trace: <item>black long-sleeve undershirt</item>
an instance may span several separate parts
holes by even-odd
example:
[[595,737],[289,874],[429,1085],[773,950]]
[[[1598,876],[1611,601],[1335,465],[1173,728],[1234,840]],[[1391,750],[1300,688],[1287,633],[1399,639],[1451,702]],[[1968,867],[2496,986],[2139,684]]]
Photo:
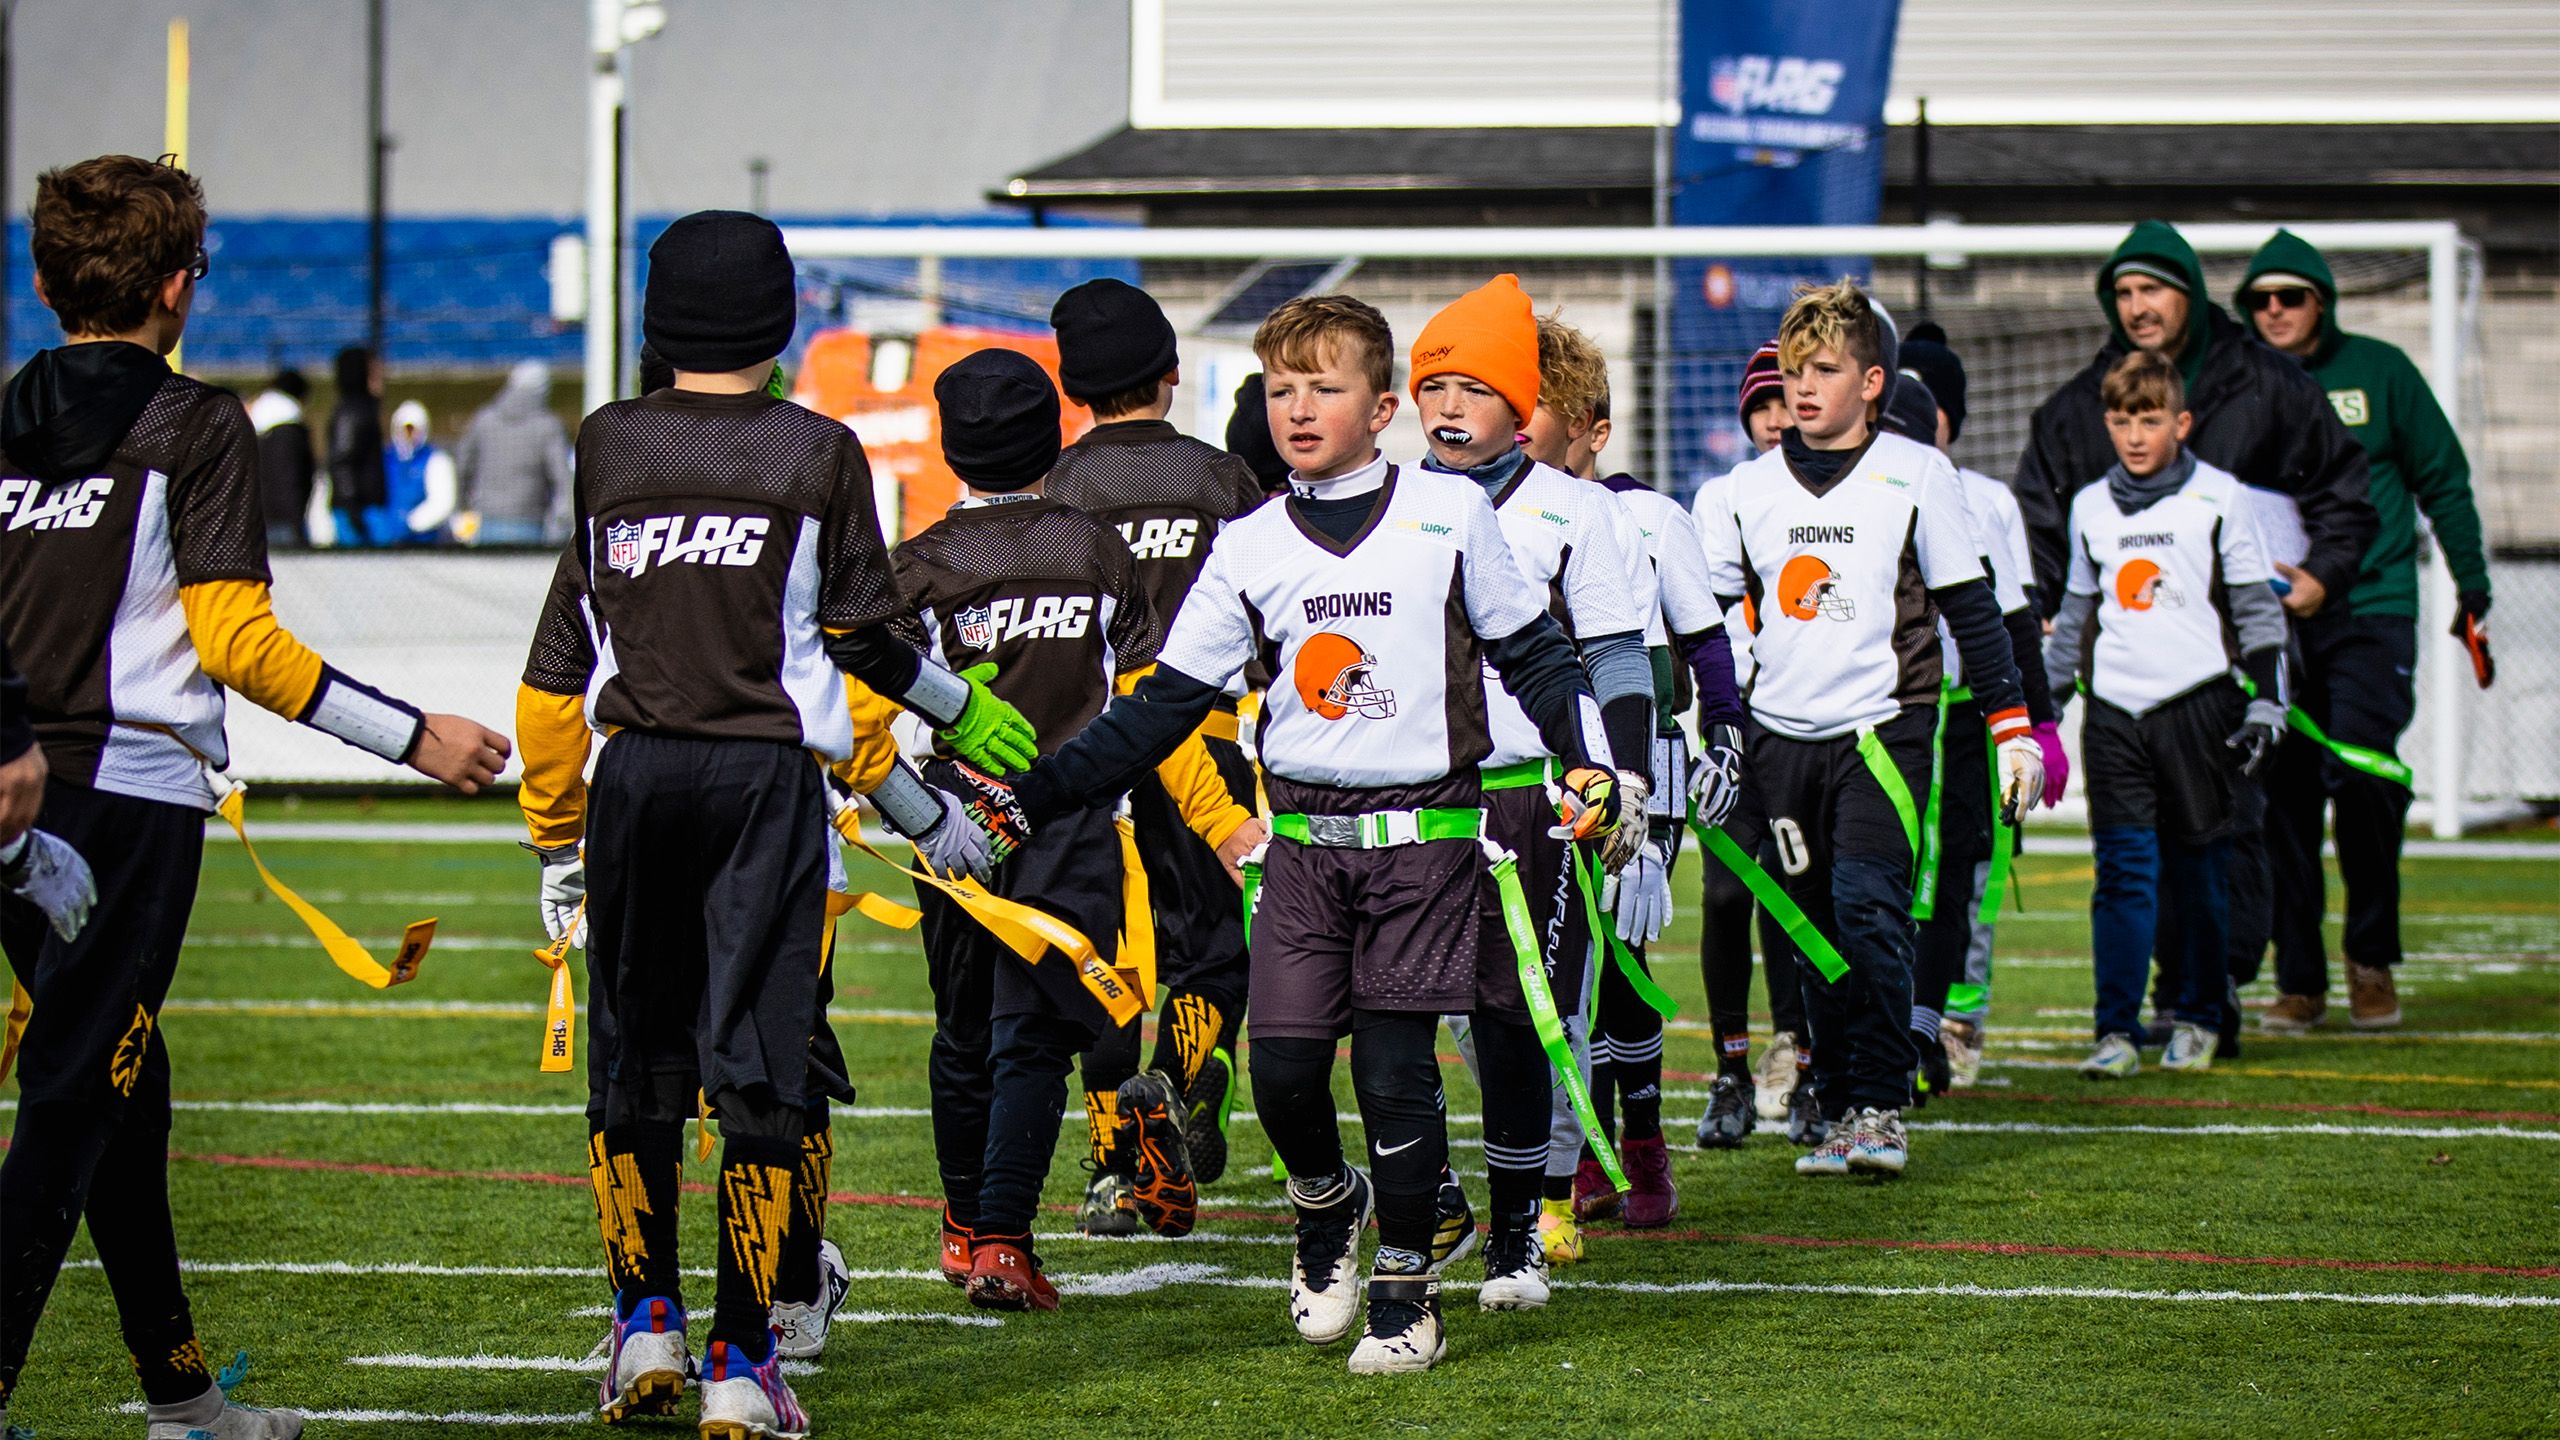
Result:
[[2008,710],[2024,708],[2020,667],[2013,651],[2010,634],[1988,582],[1979,578],[1929,591],[1956,645],[1967,683],[1986,718]]
[[1674,648],[1691,672],[1699,703],[1701,729],[1723,723],[1740,729],[1746,716],[1735,677],[1735,667],[1729,636],[1721,624],[1702,632],[1673,635]]
[[2026,706],[2032,723],[2039,725],[2053,723],[2058,719],[2042,654],[2042,631],[2037,608],[2032,604],[2003,616],[2014,662],[2018,668]]

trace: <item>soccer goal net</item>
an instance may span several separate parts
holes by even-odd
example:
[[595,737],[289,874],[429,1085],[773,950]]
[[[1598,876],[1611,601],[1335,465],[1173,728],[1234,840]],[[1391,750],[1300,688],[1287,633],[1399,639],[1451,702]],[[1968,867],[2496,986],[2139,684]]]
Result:
[[[1943,328],[1968,369],[1967,417],[1954,449],[1958,461],[2005,478],[2016,465],[2034,408],[2094,355],[2108,333],[2094,281],[2099,264],[2124,236],[2122,226],[1941,226],[1737,229],[1456,229],[802,228],[787,237],[801,270],[804,310],[794,382],[799,399],[844,419],[861,434],[879,477],[884,524],[899,531],[930,523],[954,493],[939,459],[930,386],[944,364],[984,344],[1019,348],[1055,366],[1049,306],[1068,285],[1105,274],[1143,285],[1161,301],[1184,338],[1174,423],[1213,442],[1222,438],[1240,380],[1257,368],[1247,342],[1262,316],[1297,294],[1347,292],[1377,305],[1405,341],[1441,306],[1499,271],[1516,272],[1537,305],[1588,332],[1611,356],[1613,435],[1604,459],[1682,498],[1748,454],[1734,399],[1743,366],[1799,283],[1855,275],[1885,301],[1906,331],[1927,319]],[[2560,693],[2560,646],[2539,637],[2560,628],[2560,567],[2515,561],[2497,569],[2501,678],[2495,691],[2477,692],[2459,649],[2444,642],[2450,585],[2433,566],[2422,633],[2419,721],[2400,748],[2416,769],[2422,810],[2443,834],[2560,791],[2560,754],[2542,717]],[[2469,443],[2493,544],[2560,540],[2501,528],[2501,488],[2486,438],[2496,421],[2482,385],[2478,262],[2452,222],[2295,224],[2332,259],[2350,325],[2403,346],[2421,364]],[[2205,261],[2209,290],[2226,308],[2247,259],[2275,226],[2211,224],[2184,230]],[[1390,455],[1411,462],[1423,447],[1408,410],[1384,439]]]

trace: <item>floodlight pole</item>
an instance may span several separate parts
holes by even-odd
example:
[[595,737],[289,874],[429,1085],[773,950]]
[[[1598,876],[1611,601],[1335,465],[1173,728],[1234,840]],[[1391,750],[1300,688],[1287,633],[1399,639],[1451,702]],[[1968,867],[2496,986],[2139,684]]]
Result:
[[626,87],[621,30],[623,0],[592,0],[589,93],[589,153],[585,232],[586,284],[583,409],[590,413],[617,397],[620,324],[621,111]]

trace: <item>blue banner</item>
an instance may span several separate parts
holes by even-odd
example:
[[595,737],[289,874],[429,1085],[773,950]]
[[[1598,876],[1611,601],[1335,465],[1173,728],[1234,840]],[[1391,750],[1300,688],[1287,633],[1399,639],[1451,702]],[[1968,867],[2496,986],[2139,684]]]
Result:
[[[1864,225],[1877,220],[1883,177],[1883,114],[1898,24],[1899,0],[1682,0],[1681,121],[1674,148],[1670,209],[1678,225]],[[1837,256],[1802,259],[1688,260],[1673,265],[1674,301],[1668,330],[1673,437],[1671,488],[1682,497],[1748,455],[1734,399],[1744,361],[1774,330],[1797,284],[1865,275],[1865,263]]]

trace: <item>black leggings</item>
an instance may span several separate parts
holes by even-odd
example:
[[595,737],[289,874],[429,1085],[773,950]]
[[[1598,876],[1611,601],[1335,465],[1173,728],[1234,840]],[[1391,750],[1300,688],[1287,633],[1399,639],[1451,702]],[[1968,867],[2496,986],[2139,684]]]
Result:
[[[1437,1015],[1354,1009],[1350,1042],[1353,1087],[1371,1150],[1381,1245],[1427,1254],[1436,1222],[1436,1196],[1448,1153],[1444,1098],[1436,1059]],[[1306,1037],[1260,1037],[1253,1042],[1248,1062],[1255,1105],[1264,1129],[1291,1175],[1311,1180],[1340,1173],[1345,1159],[1331,1089],[1334,1042]],[[1543,1148],[1543,1112],[1538,1137]]]

